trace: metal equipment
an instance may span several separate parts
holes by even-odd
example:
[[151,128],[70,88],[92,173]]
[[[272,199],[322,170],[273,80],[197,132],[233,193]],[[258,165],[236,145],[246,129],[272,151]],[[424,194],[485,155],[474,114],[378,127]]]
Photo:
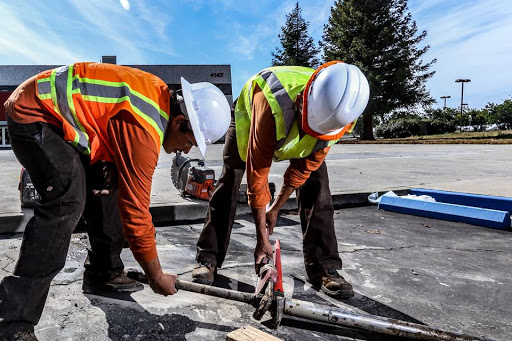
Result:
[[261,268],[256,289],[254,294],[210,286],[180,280],[176,281],[176,288],[179,289],[241,302],[248,303],[257,309],[252,316],[259,321],[267,311],[272,315],[272,327],[276,328],[281,324],[282,316],[287,315],[330,324],[363,330],[371,332],[420,340],[471,341],[492,341],[488,339],[432,328],[427,326],[369,314],[357,314],[333,307],[285,297],[282,285],[282,276],[279,239],[274,246],[274,256],[273,265],[267,264]]
[[[269,298],[264,295],[242,292],[179,280],[176,284],[177,289],[184,290],[250,304],[258,310],[262,306],[267,307],[273,318],[273,324],[275,328],[279,327],[282,315],[287,315],[330,324],[358,329],[371,332],[403,337],[420,340],[468,341],[491,341],[493,340],[432,328],[427,326],[374,315],[359,315],[328,306],[275,295]],[[264,312],[260,311],[257,313],[263,316]]]
[[21,207],[25,208],[30,207],[34,207],[36,202],[40,201],[40,197],[31,181],[29,174],[26,169],[22,167],[20,174],[20,181],[18,187],[20,194]]
[[[176,189],[178,189],[182,197],[190,197],[203,200],[210,200],[216,182],[214,170],[205,166],[204,160],[190,158],[185,156],[178,152],[172,159],[171,172],[171,180]],[[238,197],[238,203],[247,203],[248,201],[246,184],[241,184]],[[270,192],[273,200],[276,187],[274,183],[270,181],[269,186]]]
[[[215,182],[215,174],[214,170],[209,168],[204,165],[204,160],[198,159],[191,159],[178,153],[172,158],[171,174],[171,178],[174,185],[180,192],[183,197],[187,195],[198,199],[209,200],[213,191]],[[197,166],[192,166],[193,162],[197,163]]]

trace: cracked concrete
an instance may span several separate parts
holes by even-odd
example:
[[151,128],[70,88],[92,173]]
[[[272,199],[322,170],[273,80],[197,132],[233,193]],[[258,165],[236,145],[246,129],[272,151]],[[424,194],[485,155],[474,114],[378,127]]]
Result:
[[[339,209],[335,215],[339,251],[344,263],[343,275],[354,285],[356,296],[348,301],[338,301],[313,289],[305,280],[300,229],[297,216],[291,212],[280,217],[273,238],[281,238],[285,294],[290,297],[334,306],[361,314],[370,313],[488,337],[501,341],[508,341],[512,332],[512,323],[509,317],[512,313],[511,232],[379,211],[374,207]],[[35,331],[41,340],[223,340],[228,332],[245,325],[251,325],[286,340],[397,340],[372,334],[290,318],[284,318],[282,328],[276,331],[269,329],[269,315],[265,316],[261,323],[252,319],[253,308],[243,304],[181,291],[172,297],[154,295],[147,285],[143,291],[130,294],[115,293],[105,296],[85,295],[80,291],[87,241],[83,234],[74,234],[65,268],[54,280],[41,321]],[[333,200],[338,200],[336,195],[358,196],[359,203],[366,200],[364,193],[412,187],[419,187],[493,195],[511,196],[512,186],[509,173],[512,168],[512,146],[418,145],[334,145],[327,159]],[[214,285],[249,292],[254,290],[255,279],[252,255],[255,244],[254,225],[250,216],[239,216],[234,226],[229,253]],[[173,226],[158,226],[156,238],[161,262],[165,269],[188,280],[195,263],[195,244],[203,224],[184,224]],[[162,155],[155,174],[151,206],[158,225],[165,219],[204,218],[205,204],[181,198],[168,179],[171,156]],[[11,151],[0,151],[1,178],[5,186],[1,187],[0,219],[11,213],[19,214],[18,193],[16,189],[20,168]],[[0,279],[13,272],[19,248],[20,235],[0,236]],[[219,176],[222,145],[214,145],[207,161]],[[280,186],[287,163],[274,163],[269,180]],[[127,267],[139,267],[128,249],[121,254]],[[19,216],[0,220],[0,230],[13,221]],[[348,207],[355,202],[340,200],[336,203]],[[292,210],[297,206],[292,204],[285,209]],[[198,156],[193,150],[191,157]]]
[[[281,239],[285,296],[333,306],[359,314],[374,314],[495,339],[499,341],[508,341],[512,330],[512,323],[509,317],[512,311],[510,232],[381,211],[372,206],[339,210],[335,217],[339,249],[344,265],[342,275],[354,285],[356,296],[350,300],[339,301],[313,289],[306,281],[301,247],[302,239],[298,217],[292,213],[281,217],[272,237]],[[102,296],[81,293],[82,265],[86,255],[87,240],[84,234],[78,233],[73,236],[65,269],[54,279],[40,324],[36,328],[36,335],[42,340],[223,340],[228,332],[245,325],[251,325],[285,340],[397,340],[393,338],[293,318],[285,317],[279,330],[268,329],[270,316],[266,315],[260,323],[251,317],[254,309],[248,305],[182,291],[171,297],[156,296],[146,284],[144,290],[132,294],[114,293]],[[216,286],[248,292],[254,291],[255,280],[252,253],[255,243],[254,225],[249,216],[242,216],[236,222],[224,267],[218,271]],[[164,268],[188,281],[195,262],[195,243],[202,224],[157,227],[158,252]],[[12,271],[19,247],[20,235],[3,238],[0,242],[4,247],[0,248],[2,274]],[[122,255],[126,267],[139,268],[128,249],[124,249]],[[379,234],[367,232],[379,230]]]

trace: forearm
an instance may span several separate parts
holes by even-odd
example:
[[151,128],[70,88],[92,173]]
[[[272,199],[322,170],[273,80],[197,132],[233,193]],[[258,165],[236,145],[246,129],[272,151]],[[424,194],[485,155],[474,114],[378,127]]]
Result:
[[150,283],[158,280],[158,278],[162,276],[163,272],[158,258],[156,258],[152,260],[147,262],[139,262],[139,263],[147,277]]
[[289,198],[295,189],[289,185],[283,184],[281,188],[279,193],[270,208],[270,210],[272,210],[279,211]]
[[252,213],[255,223],[257,240],[258,242],[262,242],[268,239],[266,228],[266,208],[252,208]]

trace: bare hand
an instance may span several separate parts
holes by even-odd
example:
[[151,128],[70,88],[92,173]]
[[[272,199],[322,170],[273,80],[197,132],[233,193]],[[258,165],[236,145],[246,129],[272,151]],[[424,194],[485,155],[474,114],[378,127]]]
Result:
[[170,274],[162,272],[160,275],[153,279],[149,279],[150,286],[154,292],[165,296],[172,295],[178,291],[175,286],[176,281],[178,280],[178,276],[175,274]]
[[270,210],[266,212],[266,226],[269,235],[272,235],[274,227],[275,227],[277,221],[279,210],[270,209]]
[[267,239],[263,241],[258,241],[254,252],[255,264],[255,268],[256,274],[259,274],[259,270],[261,266],[269,262],[273,257],[273,251],[272,246],[270,242],[267,237]]

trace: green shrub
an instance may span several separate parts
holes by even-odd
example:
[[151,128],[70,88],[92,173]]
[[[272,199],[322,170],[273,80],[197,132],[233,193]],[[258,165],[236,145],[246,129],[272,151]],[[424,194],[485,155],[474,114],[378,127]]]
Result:
[[431,120],[426,120],[427,128],[427,134],[441,134],[456,131],[457,127],[454,121],[450,121],[443,119],[435,119]]
[[420,134],[422,125],[421,120],[417,117],[409,117],[407,118],[399,118],[380,125],[375,128],[375,133],[378,137],[387,138],[404,138],[406,137]]

